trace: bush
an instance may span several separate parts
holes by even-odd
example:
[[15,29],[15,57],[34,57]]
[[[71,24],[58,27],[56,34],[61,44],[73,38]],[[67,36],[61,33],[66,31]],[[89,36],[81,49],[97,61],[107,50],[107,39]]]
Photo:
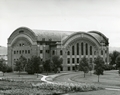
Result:
[[106,64],[104,66],[104,70],[114,70],[116,68],[112,65]]
[[8,73],[14,71],[11,69],[13,68],[8,66],[7,69],[6,73],[7,71]]

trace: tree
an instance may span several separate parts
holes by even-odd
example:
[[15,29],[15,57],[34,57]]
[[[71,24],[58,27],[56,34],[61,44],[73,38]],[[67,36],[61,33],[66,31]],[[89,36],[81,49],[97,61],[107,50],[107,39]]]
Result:
[[[115,62],[117,57],[120,53],[120,52],[116,51],[112,51],[114,52],[109,54],[110,58],[111,62],[110,60],[110,65],[115,65],[116,66],[116,62]],[[116,67],[116,68],[117,68],[118,67]]]
[[89,67],[90,75],[92,75],[91,71],[93,70],[93,64],[91,63],[89,63]]
[[[59,68],[61,67],[63,60],[62,58],[56,55],[52,57],[53,67],[55,73],[57,73]],[[59,72],[60,72],[60,71],[59,70]]]
[[120,76],[120,55],[118,55],[116,59],[116,64],[117,68],[119,71],[118,72]]
[[88,73],[89,69],[89,65],[88,60],[86,57],[84,57],[80,60],[79,69],[84,72],[84,76],[85,78],[85,73]]
[[19,78],[20,76],[20,72],[25,70],[26,65],[27,63],[27,59],[25,57],[21,56],[20,57],[16,62],[15,67],[16,71],[19,71]]
[[98,83],[99,81],[99,76],[102,75],[103,75],[104,69],[104,62],[102,57],[98,56],[95,60],[94,62],[95,66],[94,70],[95,68],[95,74],[98,75]]
[[0,59],[0,71],[4,72],[3,73],[3,77],[4,75],[4,74],[7,70],[7,66],[4,59]]
[[44,69],[47,73],[48,76],[48,71],[49,73],[52,69],[52,65],[53,65],[50,59],[46,60],[43,64]]
[[38,73],[37,74],[37,78],[38,76],[38,74],[40,70],[40,67],[42,64],[40,57],[34,56],[32,56],[32,57],[28,62],[26,69],[26,71],[30,74]]

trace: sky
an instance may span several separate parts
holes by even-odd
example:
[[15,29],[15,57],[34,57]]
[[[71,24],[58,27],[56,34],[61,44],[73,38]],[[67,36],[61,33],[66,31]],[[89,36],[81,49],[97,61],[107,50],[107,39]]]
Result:
[[2,46],[6,46],[7,48],[7,40],[13,31],[22,26],[27,27],[31,29],[48,30],[54,30],[73,31],[84,31],[86,32],[94,30],[103,33],[108,39],[109,37],[109,46],[114,47],[120,47],[120,0],[0,0],[0,45]]

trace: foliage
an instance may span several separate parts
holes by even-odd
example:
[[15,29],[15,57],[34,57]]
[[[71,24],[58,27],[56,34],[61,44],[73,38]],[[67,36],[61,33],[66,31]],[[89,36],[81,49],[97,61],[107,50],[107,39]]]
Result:
[[49,58],[48,60],[46,60],[43,64],[44,69],[47,73],[48,75],[48,72],[51,72],[53,68],[53,64]]
[[111,62],[110,60],[110,65],[116,65],[116,61],[115,63],[117,57],[120,53],[120,52],[116,51],[112,51],[114,52],[109,54],[110,58]]
[[27,59],[25,57],[21,56],[20,57],[16,62],[15,67],[16,72],[17,71],[19,71],[19,75],[20,77],[20,72],[24,70],[27,63]]
[[93,64],[91,63],[89,63],[89,67],[90,75],[92,75],[91,71],[93,70]]
[[90,84],[82,83],[71,83],[63,82],[60,82],[56,83],[42,83],[38,85],[33,85],[33,87],[38,87],[36,88],[41,89],[52,90],[61,91],[65,93],[72,92],[82,92],[85,91],[83,92],[87,91],[91,91],[100,89],[102,88],[99,88],[91,84],[90,86]]
[[3,77],[4,75],[4,73],[7,72],[7,66],[4,59],[0,59],[0,71],[4,72],[3,73]]
[[104,69],[104,62],[102,57],[98,56],[95,60],[94,62],[95,66],[94,70],[95,68],[95,74],[98,75],[98,83],[99,81],[99,76],[102,75],[103,75]]
[[55,74],[58,70],[58,68],[60,68],[62,64],[63,60],[62,58],[56,55],[52,57],[53,67]]
[[[40,65],[42,65],[42,63],[40,57],[34,56],[32,56],[30,60],[29,60],[27,65],[26,70],[28,73],[28,74],[32,74],[37,73],[38,74],[40,71]],[[37,77],[38,77],[39,76],[37,76]]]
[[120,76],[120,55],[118,55],[116,59],[116,64],[117,68],[119,71],[118,72]]
[[84,76],[85,78],[85,73],[88,73],[89,69],[89,65],[88,60],[86,57],[84,57],[80,60],[79,69],[84,72]]
[[114,66],[109,64],[105,64],[104,66],[104,70],[114,70],[116,68]]
[[13,67],[7,66],[7,71],[5,72],[9,72],[8,73],[13,71],[12,68]]

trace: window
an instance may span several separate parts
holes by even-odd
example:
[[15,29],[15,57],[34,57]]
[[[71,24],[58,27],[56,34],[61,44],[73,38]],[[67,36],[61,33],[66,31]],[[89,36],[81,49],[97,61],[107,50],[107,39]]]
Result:
[[70,58],[68,58],[67,61],[68,65],[70,62]]
[[77,43],[77,55],[79,55],[79,43]]
[[27,54],[27,50],[25,50],[25,54]]
[[21,45],[24,46],[24,43]]
[[22,50],[22,55],[24,52],[24,50]]
[[84,51],[83,50],[84,46],[83,45],[83,41],[81,44],[81,55],[84,55]]
[[72,55],[74,55],[74,46],[72,46]]
[[73,65],[72,70],[75,70],[75,67]]
[[40,53],[43,53],[42,49],[41,51],[40,49]]
[[77,63],[79,63],[79,58],[77,58]]
[[20,49],[19,54],[21,54],[21,50]]
[[16,51],[14,51],[14,54],[16,54]]
[[70,51],[69,52],[68,50],[67,55],[70,55]]
[[28,50],[28,54],[30,54],[30,50]]
[[62,55],[62,50],[60,50],[60,55]]
[[96,55],[96,51],[94,51],[94,55]]
[[21,43],[18,45],[21,46]]
[[18,51],[17,49],[17,53],[18,55]]
[[74,60],[75,61],[73,57],[72,59],[72,63],[74,64]]
[[101,50],[101,55],[103,55],[103,50]]
[[92,55],[92,46],[90,46],[90,55]]
[[88,55],[88,44],[86,42],[86,55]]
[[70,67],[68,67],[68,71],[70,71]]
[[54,49],[52,52],[53,56],[55,53]]

